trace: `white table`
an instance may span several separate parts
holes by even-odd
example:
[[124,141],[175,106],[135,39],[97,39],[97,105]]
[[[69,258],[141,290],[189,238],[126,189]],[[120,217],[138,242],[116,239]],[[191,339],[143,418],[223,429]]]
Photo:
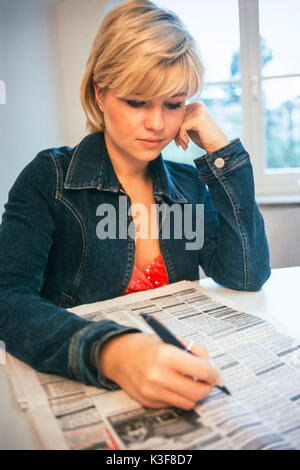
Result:
[[[258,315],[269,321],[273,320],[289,334],[296,336],[300,339],[300,267],[273,269],[270,278],[259,292],[243,292],[222,288],[208,278],[201,280],[199,284],[218,300],[233,304],[240,310]],[[25,413],[21,411],[15,399],[13,389],[3,368],[0,364],[0,450],[7,449],[43,449],[38,437],[34,431]]]

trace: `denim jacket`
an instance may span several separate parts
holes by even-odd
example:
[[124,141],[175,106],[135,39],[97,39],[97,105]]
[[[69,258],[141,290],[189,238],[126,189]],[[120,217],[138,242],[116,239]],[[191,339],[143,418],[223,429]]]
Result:
[[[97,208],[102,204],[109,204],[117,210],[122,196],[130,208],[130,201],[116,175],[105,145],[104,136],[102,132],[88,135],[74,148],[67,147],[53,148],[42,151],[24,168],[11,188],[0,228],[0,339],[5,342],[6,350],[39,371],[58,374],[99,387],[117,388],[104,378],[97,364],[97,356],[103,343],[115,334],[139,331],[110,321],[93,322],[81,318],[65,309],[123,295],[130,281],[134,263],[135,247],[134,237],[123,237],[100,239],[95,231],[98,223]],[[161,154],[150,163],[153,181],[153,193],[156,203],[183,206],[188,203],[194,209],[198,203],[204,206],[204,244],[196,250],[187,250],[185,235],[179,240],[172,231],[169,238],[163,238],[159,232],[159,242],[167,273],[169,283],[199,279],[199,266],[218,283],[233,289],[252,291],[260,289],[270,274],[269,253],[262,216],[255,201],[252,168],[249,157],[238,138],[214,153],[197,158],[192,165],[163,160]],[[127,224],[132,223],[132,217],[127,215]]]

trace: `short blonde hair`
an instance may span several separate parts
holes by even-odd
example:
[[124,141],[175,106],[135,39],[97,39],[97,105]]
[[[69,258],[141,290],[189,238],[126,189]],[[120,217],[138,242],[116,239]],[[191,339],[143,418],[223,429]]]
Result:
[[96,36],[88,59],[86,71],[81,84],[81,102],[87,117],[87,130],[92,133],[104,130],[103,115],[95,99],[93,80],[102,88],[114,88],[118,97],[124,97],[138,92],[146,99],[151,99],[165,95],[172,95],[183,91],[187,93],[187,98],[193,96],[202,89],[203,67],[199,52],[196,44],[184,25],[175,13],[161,8],[147,0],[130,0],[122,3],[111,11],[104,17]]

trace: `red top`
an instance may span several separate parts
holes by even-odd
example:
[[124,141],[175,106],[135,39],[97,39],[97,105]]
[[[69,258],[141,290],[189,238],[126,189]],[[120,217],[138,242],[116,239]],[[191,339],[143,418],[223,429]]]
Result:
[[123,294],[126,295],[137,291],[141,291],[155,288],[167,285],[167,275],[162,255],[160,253],[144,270],[140,270],[135,264],[134,266],[131,279],[129,284],[127,288]]

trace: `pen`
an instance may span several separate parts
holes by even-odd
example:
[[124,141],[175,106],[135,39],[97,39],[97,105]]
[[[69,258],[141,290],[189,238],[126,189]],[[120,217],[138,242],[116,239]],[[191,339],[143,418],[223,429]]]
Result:
[[[193,355],[192,351],[188,351],[184,345],[160,322],[152,316],[146,313],[142,312],[141,311],[140,315],[147,323],[157,334],[165,343],[171,344],[175,346],[188,352]],[[219,389],[228,395],[231,395],[228,389],[224,386],[215,386]]]

